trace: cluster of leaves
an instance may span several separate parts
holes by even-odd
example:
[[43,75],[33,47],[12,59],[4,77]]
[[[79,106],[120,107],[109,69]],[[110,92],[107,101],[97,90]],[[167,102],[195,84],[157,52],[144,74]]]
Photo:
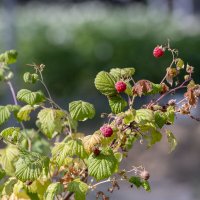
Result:
[[[117,187],[119,190],[118,180],[124,180],[134,185],[138,188],[143,187],[146,191],[150,191],[149,178],[149,173],[142,167],[134,167],[129,171],[120,169],[120,164],[127,156],[128,152],[136,141],[146,141],[147,146],[150,147],[161,140],[163,136],[161,129],[169,125],[174,124],[176,114],[182,114],[191,116],[190,112],[192,108],[196,106],[198,98],[200,94],[200,86],[192,80],[193,67],[187,65],[179,58],[176,50],[170,48],[169,44],[162,48],[172,53],[173,59],[171,65],[167,68],[165,77],[158,85],[148,80],[140,80],[136,82],[133,78],[135,72],[135,68],[112,68],[110,72],[102,71],[98,73],[95,79],[95,86],[101,93],[107,97],[111,109],[111,113],[101,115],[108,119],[105,125],[109,127],[112,134],[105,136],[100,129],[89,135],[77,132],[78,121],[84,121],[88,119],[92,119],[95,115],[95,107],[90,103],[79,100],[71,102],[68,108],[62,108],[53,101],[47,87],[44,82],[42,74],[45,67],[43,64],[39,65],[33,64],[32,67],[33,72],[26,72],[23,77],[25,83],[30,84],[40,83],[44,86],[45,92],[22,89],[15,94],[11,81],[13,75],[8,65],[16,62],[17,54],[14,50],[8,51],[0,55],[0,80],[8,85],[15,104],[0,106],[0,126],[8,121],[12,114],[19,123],[19,127],[9,127],[1,131],[0,138],[8,145],[0,151],[0,193],[1,199],[43,199],[45,200],[62,199],[66,200],[73,196],[77,200],[85,200],[88,192],[92,190],[96,190],[98,185],[108,182],[112,185],[111,192]],[[183,99],[177,102],[173,99],[166,103],[161,102],[168,94],[173,94],[180,89],[186,89]],[[135,109],[134,104],[136,99],[148,95],[154,98],[147,104],[138,109]],[[170,130],[166,129],[164,132],[169,142],[170,151],[174,150],[177,144],[176,138]],[[23,123],[31,120],[33,118],[37,128],[33,129],[26,129]],[[116,83],[120,81],[127,86],[123,92],[119,92],[116,88]],[[177,81],[178,75],[186,69],[183,82],[180,85]],[[38,114],[32,116],[33,111]],[[19,105],[18,101],[24,103]]]

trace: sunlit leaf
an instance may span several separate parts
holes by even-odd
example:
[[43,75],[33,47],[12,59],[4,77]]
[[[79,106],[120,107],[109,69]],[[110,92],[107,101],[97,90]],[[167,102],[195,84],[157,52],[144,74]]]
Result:
[[69,104],[69,109],[71,117],[76,120],[80,121],[84,121],[88,119],[88,118],[91,119],[93,118],[95,114],[95,110],[93,105],[87,102],[81,101],[81,100],[79,101],[74,101]]

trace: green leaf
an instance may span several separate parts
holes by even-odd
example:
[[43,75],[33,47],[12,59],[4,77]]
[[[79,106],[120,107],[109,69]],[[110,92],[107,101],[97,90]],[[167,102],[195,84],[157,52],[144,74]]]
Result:
[[129,78],[134,75],[135,71],[135,68],[114,68],[110,70],[110,74],[111,74],[118,79],[123,78]]
[[7,174],[12,176],[15,171],[15,164],[18,158],[19,152],[17,148],[13,145],[8,145],[5,149],[1,149],[0,152],[0,163],[2,167],[6,172],[6,174]]
[[46,200],[54,200],[57,194],[60,194],[63,190],[63,186],[60,182],[57,182],[50,184],[47,189],[45,193],[44,198]]
[[167,121],[172,124],[174,123],[175,119],[175,110],[173,106],[169,106],[167,109],[167,112],[165,113],[167,117]]
[[140,109],[136,110],[135,122],[136,121],[138,123],[144,124],[148,122],[154,122],[155,118],[154,120],[154,114],[152,110],[148,109]]
[[141,183],[141,186],[148,192],[152,191],[151,190],[151,188],[149,182],[145,180],[144,179]]
[[63,111],[54,109],[46,108],[44,109],[43,109],[38,113],[38,117],[40,124],[42,132],[49,138],[52,138],[56,135],[53,133],[60,133],[62,129],[63,120],[62,119],[65,115],[65,113]]
[[140,177],[132,176],[129,180],[129,182],[133,184],[138,188],[142,185]]
[[177,145],[177,141],[174,135],[170,130],[166,130],[167,137],[169,145],[169,149],[171,149],[169,151],[170,153],[175,150],[175,149]]
[[31,111],[35,110],[33,109],[35,108],[30,105],[25,105],[25,106],[21,108],[17,114],[17,118],[21,121],[29,121],[30,119],[30,115]]
[[159,84],[152,83],[152,90],[146,94],[159,94],[162,90],[162,86],[163,85]]
[[62,166],[67,156],[71,157],[76,156],[77,156],[83,159],[87,157],[87,154],[84,148],[81,140],[79,139],[71,139],[66,142],[56,143],[52,150],[52,155],[53,159],[57,162],[59,166]]
[[[31,199],[36,200],[44,200],[44,195],[48,187],[51,183],[51,181],[49,179],[43,178],[41,179],[40,179],[33,181],[31,185],[26,186],[28,191],[28,195],[29,195]],[[38,194],[37,195],[37,196],[34,195]]]
[[133,184],[138,188],[143,187],[146,191],[150,192],[151,190],[149,182],[145,180],[143,180],[139,177],[135,176],[132,176],[129,180],[129,182]]
[[8,51],[7,51],[4,53],[0,55],[0,62],[3,62],[7,64],[12,64],[16,62],[18,54],[16,50],[10,50]]
[[31,72],[26,72],[25,74],[24,72],[23,78],[25,83],[29,83],[32,84],[36,83],[39,79],[39,78],[38,74],[34,73],[34,74],[29,73]]
[[4,170],[0,168],[0,181],[1,181],[2,177],[3,179],[6,174],[5,170]]
[[109,98],[109,103],[111,110],[114,114],[118,114],[118,113],[122,112],[127,105],[127,103],[121,96],[117,95],[115,96],[109,97],[108,100]]
[[48,161],[49,159],[47,157],[43,156],[38,153],[25,151],[26,150],[21,150],[20,155],[20,157],[16,163],[16,167],[15,176],[20,180],[24,182],[28,180],[31,181],[33,181],[40,177],[42,175],[43,169],[47,171],[48,171]]
[[98,73],[95,79],[95,86],[97,89],[98,90],[103,94],[107,96],[112,96],[116,94],[117,94],[115,87],[116,80],[115,77],[107,72],[103,71],[102,71]]
[[0,106],[0,125],[1,125],[7,121],[10,117],[11,114],[7,106]]
[[127,124],[125,125],[130,125],[130,123],[134,121],[136,113],[137,112],[133,109],[129,109],[129,110],[125,112],[125,117],[123,119],[123,123]]
[[8,64],[12,64],[16,62],[17,60],[17,58],[18,54],[16,50],[10,50],[5,52],[6,59],[6,63]]
[[178,58],[176,60],[176,64],[177,70],[183,69],[184,67],[184,61],[182,59]]
[[149,142],[148,145],[150,147],[156,143],[160,141],[161,141],[162,137],[162,135],[159,131],[154,128],[150,128],[150,136],[147,138],[146,138],[148,141]]
[[4,185],[2,192],[2,196],[5,198],[9,198],[12,193],[13,193],[13,188],[16,183],[17,183],[17,179],[13,177],[12,177],[8,179]]
[[74,119],[80,121],[84,121],[88,119],[88,118],[91,119],[95,116],[95,110],[93,105],[87,102],[85,102],[80,100],[78,101],[74,101],[70,103],[69,104],[69,108],[70,114],[73,120]]
[[163,111],[157,110],[159,111],[155,111],[154,113],[155,119],[155,123],[159,126],[157,127],[162,128],[165,124],[167,121],[167,115],[166,117],[165,113],[161,112]]
[[121,162],[123,158],[123,154],[119,152],[116,152],[114,155],[118,162],[120,163]]
[[104,153],[102,152],[97,156],[96,156],[93,154],[90,155],[88,159],[88,171],[89,175],[94,177],[97,181],[110,177],[115,171],[118,165],[118,162],[113,153],[112,150],[110,150]]
[[17,99],[31,105],[38,104],[44,101],[45,99],[45,98],[44,94],[40,91],[33,92],[29,90],[25,89],[21,89],[17,94]]
[[74,192],[75,193],[74,198],[75,196],[75,200],[86,200],[86,194],[88,190],[88,185],[80,180],[81,179],[76,179],[74,180],[68,184],[67,190],[71,192]]
[[4,138],[6,142],[7,141],[13,143],[21,142],[24,138],[22,135],[21,133],[20,135],[20,128],[18,127],[11,127],[4,129],[0,134],[0,136]]

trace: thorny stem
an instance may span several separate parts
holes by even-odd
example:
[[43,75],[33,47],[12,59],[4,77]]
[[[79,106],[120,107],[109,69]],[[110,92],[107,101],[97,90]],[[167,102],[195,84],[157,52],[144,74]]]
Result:
[[154,102],[149,104],[148,107],[149,107],[157,103],[161,100],[166,96],[171,93],[177,91],[175,90],[181,89],[186,87],[188,87],[183,85],[192,79],[187,79],[189,80],[185,80],[182,84],[178,86],[173,89],[170,90],[162,95]]
[[39,75],[40,73],[41,80],[39,80],[44,87],[48,95],[50,100],[51,100],[50,103],[53,108],[53,106],[52,102],[53,102],[51,95],[44,81],[43,76],[41,71],[39,69]]
[[[19,105],[18,104],[16,97],[16,94],[12,84],[10,81],[5,82],[7,83],[11,92],[13,100],[15,105]],[[28,150],[31,151],[31,147],[32,147],[31,141],[27,134],[26,135],[28,143]],[[23,122],[20,122],[20,124],[23,130],[26,132],[25,126],[24,126]]]
[[[173,49],[171,49],[169,43],[169,39],[168,42],[167,48],[172,54],[172,61],[169,67],[170,68],[171,68],[175,61],[175,53],[177,53],[177,50]],[[164,77],[160,83],[161,84],[164,82],[167,76],[167,72],[168,73],[167,71]]]

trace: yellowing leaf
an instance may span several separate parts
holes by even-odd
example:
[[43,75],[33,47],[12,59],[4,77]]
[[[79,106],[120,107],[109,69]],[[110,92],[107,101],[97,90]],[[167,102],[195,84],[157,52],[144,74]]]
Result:
[[88,153],[91,153],[94,146],[101,143],[102,137],[97,133],[92,134],[94,135],[89,135],[84,137],[82,141],[83,141],[83,145],[85,149]]
[[38,118],[41,125],[41,129],[44,134],[49,138],[51,138],[55,135],[52,135],[56,132],[61,132],[62,128],[62,118],[64,117],[65,113],[63,111],[59,110],[58,110],[47,108],[43,109],[38,113]]

